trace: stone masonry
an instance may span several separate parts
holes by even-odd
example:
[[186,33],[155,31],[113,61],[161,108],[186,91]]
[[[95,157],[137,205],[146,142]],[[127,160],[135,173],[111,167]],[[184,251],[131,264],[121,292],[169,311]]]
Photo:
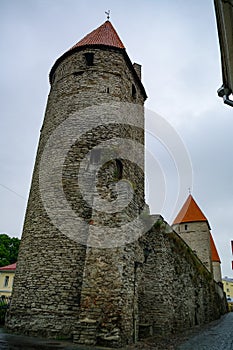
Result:
[[187,223],[184,223],[173,225],[173,228],[184,240],[197,255],[210,272],[213,272],[211,257],[210,242],[210,232],[208,222],[191,222]]
[[25,219],[10,309],[7,315],[6,327],[13,332],[56,338],[71,338],[75,343],[119,347],[150,335],[165,335],[207,322],[218,317],[225,312],[225,301],[222,289],[214,282],[211,272],[202,263],[189,247],[160,216],[150,216],[144,198],[144,119],[143,106],[146,96],[141,80],[141,67],[137,64],[132,64],[121,41],[110,22],[106,22],[88,35],[56,61],[50,73],[51,88],[40,138]]
[[[114,228],[130,221],[144,209],[144,153],[137,155],[143,165],[140,169],[132,162],[120,158],[121,147],[116,138],[124,138],[131,148],[130,140],[144,146],[144,122],[143,105],[146,95],[140,80],[124,49],[102,45],[90,46],[85,45],[69,51],[56,62],[50,73],[51,88],[40,138],[20,248],[11,306],[8,316],[7,327],[12,330],[28,334],[51,337],[74,337],[85,343],[95,343],[93,336],[97,331],[118,343],[125,342],[132,338],[133,326],[131,307],[133,295],[131,290],[127,288],[127,277],[130,273],[130,261],[134,259],[134,250],[121,245],[114,248],[99,249],[94,247],[103,241],[118,241],[118,237],[108,237],[114,234]],[[46,155],[45,151],[52,134],[74,114],[84,113],[82,120],[83,133],[71,145],[63,161],[62,149],[57,154],[56,146]],[[98,206],[93,207],[98,196],[110,203],[117,197],[116,183],[122,179],[127,179],[134,197],[123,211],[111,213],[98,211]],[[73,229],[59,196],[56,174],[56,164],[57,158],[62,164],[62,172],[61,181],[66,200],[74,213],[82,220],[82,224],[75,230],[76,237],[71,237],[59,228],[59,224]],[[56,209],[56,225],[49,215],[42,198],[50,187],[54,189],[47,194],[47,207]],[[86,189],[89,202],[83,198],[77,176],[83,170],[85,174],[84,190]],[[71,134],[75,125],[72,121],[59,136],[59,143],[64,145],[66,134]],[[110,149],[102,151],[103,143],[114,138],[117,140]],[[93,234],[94,228],[101,225],[105,227],[104,237]],[[101,110],[104,119],[106,113],[109,123],[105,123],[100,119],[96,125],[96,113]],[[96,178],[95,164],[102,161],[103,165]],[[40,176],[44,176],[48,184],[43,185],[45,189],[41,188]],[[53,164],[52,173],[45,176],[50,164]],[[129,118],[130,112],[137,125],[132,125]],[[127,235],[133,236],[135,232],[128,227]],[[88,160],[84,170],[82,161],[86,156]],[[106,28],[112,30],[110,22],[105,22]],[[119,121],[116,117],[117,113],[122,117]],[[92,187],[93,183],[97,183],[95,191]],[[42,167],[43,161],[48,167]],[[108,161],[104,163],[104,156]]]
[[213,275],[208,270],[202,263],[197,256],[176,232],[160,217],[153,227],[142,239],[142,243],[149,253],[146,263],[143,264],[142,276],[139,285],[139,314],[140,319],[139,323],[140,337],[158,334],[167,336],[172,333],[177,333],[201,324],[207,323],[219,317],[226,312],[226,299],[222,289],[213,279]]

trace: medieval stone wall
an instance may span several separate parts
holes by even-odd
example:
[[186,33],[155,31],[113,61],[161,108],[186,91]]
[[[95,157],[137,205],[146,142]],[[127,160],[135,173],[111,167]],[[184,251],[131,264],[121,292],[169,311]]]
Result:
[[143,337],[154,334],[163,335],[169,335],[170,333],[181,332],[185,329],[191,328],[196,325],[207,323],[217,318],[222,314],[226,312],[226,306],[225,297],[222,288],[213,280],[213,276],[197,257],[187,244],[160,218],[151,231],[147,233],[143,239],[143,244],[149,252],[148,260],[143,266],[143,273],[139,288],[139,336]]
[[213,268],[213,273],[214,279],[217,283],[218,282],[222,283],[222,278],[221,265],[219,261],[214,261],[212,262]]
[[74,333],[74,341],[78,343],[115,347],[119,347],[153,335],[164,336],[207,323],[218,318],[226,312],[226,300],[221,286],[214,281],[212,275],[190,248],[172,228],[164,222],[163,217],[159,216],[148,216],[146,220],[155,222],[152,228],[133,243],[118,248],[104,251],[92,248],[88,249],[84,276],[85,284],[82,295],[83,302],[79,326]]

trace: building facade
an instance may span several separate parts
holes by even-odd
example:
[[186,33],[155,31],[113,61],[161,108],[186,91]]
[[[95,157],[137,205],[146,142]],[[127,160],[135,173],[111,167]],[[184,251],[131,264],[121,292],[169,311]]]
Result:
[[12,292],[13,285],[16,267],[16,263],[2,267],[0,267],[0,297],[10,297]]
[[233,280],[232,278],[224,277],[222,280],[224,288],[224,290],[226,294],[227,298],[229,298],[233,299]]
[[229,311],[233,311],[233,278],[228,278],[227,276],[222,279],[222,280],[224,291],[226,294],[227,300]]

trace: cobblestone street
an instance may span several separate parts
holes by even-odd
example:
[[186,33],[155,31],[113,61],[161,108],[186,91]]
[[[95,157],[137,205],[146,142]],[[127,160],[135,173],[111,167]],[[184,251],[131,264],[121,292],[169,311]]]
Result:
[[209,328],[209,327],[203,331],[200,332],[178,347],[177,350],[233,350],[233,311],[224,316],[218,324]]
[[[158,338],[149,339],[129,346],[120,350],[233,350],[233,311],[224,316],[219,320],[215,321],[208,325],[204,326],[204,329],[189,331],[185,334],[169,337],[169,339],[158,340]],[[110,350],[109,348],[97,347],[87,347],[62,341],[48,340],[11,334],[6,333],[4,329],[0,327],[0,350],[103,350]]]

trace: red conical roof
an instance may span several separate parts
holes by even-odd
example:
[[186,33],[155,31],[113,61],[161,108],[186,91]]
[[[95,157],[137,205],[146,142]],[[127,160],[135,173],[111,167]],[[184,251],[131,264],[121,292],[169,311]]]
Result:
[[147,97],[144,87],[136,71],[132,64],[132,63],[127,54],[124,46],[116,31],[113,26],[109,20],[107,21],[87,35],[67,51],[63,55],[58,58],[52,67],[49,75],[50,83],[52,82],[52,78],[55,71],[58,65],[67,57],[75,52],[83,49],[86,47],[97,47],[101,49],[104,45],[109,48],[114,48],[121,51],[127,64],[132,72],[133,75],[138,84],[145,100]]
[[92,45],[101,45],[110,46],[118,48],[123,49],[125,48],[116,31],[110,21],[109,22],[108,20],[99,27],[88,34],[70,49],[71,50],[81,46]]
[[191,194],[190,194],[187,199],[177,216],[174,221],[173,224],[178,224],[188,222],[192,222],[205,221],[209,225],[207,219],[195,201]]
[[218,252],[213,239],[212,235],[210,233],[210,239],[211,253],[211,257],[212,261],[221,263],[220,256],[219,258]]

